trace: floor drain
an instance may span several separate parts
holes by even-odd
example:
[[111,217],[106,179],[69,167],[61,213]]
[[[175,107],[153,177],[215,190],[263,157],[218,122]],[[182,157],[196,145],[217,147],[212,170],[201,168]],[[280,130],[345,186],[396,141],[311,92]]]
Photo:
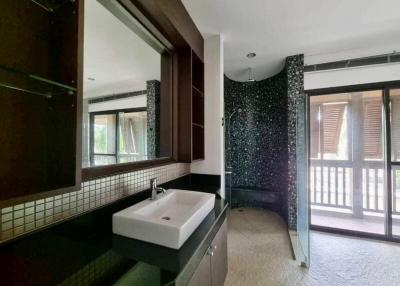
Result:
[[170,220],[172,218],[168,217],[162,217],[162,219],[166,220]]

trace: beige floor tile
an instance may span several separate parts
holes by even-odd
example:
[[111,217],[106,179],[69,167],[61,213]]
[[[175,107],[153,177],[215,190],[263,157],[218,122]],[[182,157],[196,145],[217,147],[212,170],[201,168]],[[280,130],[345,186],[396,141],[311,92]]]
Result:
[[311,232],[311,266],[309,270],[298,266],[297,262],[293,260],[289,237],[285,223],[276,213],[258,209],[241,208],[231,210],[228,227],[228,274],[225,282],[225,286],[289,286],[293,285],[300,286],[400,286],[400,272],[398,268],[400,264],[400,246],[397,244],[316,232]]

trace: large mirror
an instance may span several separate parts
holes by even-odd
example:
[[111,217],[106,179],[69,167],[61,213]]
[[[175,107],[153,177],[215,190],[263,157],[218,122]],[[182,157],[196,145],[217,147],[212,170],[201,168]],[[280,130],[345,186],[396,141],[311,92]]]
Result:
[[159,144],[168,144],[169,138],[162,138],[161,125],[170,126],[164,114],[171,115],[170,110],[162,110],[171,106],[162,104],[170,95],[169,91],[162,88],[162,59],[167,52],[163,45],[151,34],[117,1],[90,0],[85,2],[84,49],[84,60],[82,145],[82,168],[88,168],[98,166],[111,165],[170,157],[169,148]]

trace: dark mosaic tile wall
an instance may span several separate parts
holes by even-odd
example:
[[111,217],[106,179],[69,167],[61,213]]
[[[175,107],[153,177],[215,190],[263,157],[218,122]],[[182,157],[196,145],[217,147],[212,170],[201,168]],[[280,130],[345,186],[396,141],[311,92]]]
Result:
[[[248,205],[252,206],[265,207],[278,211],[285,217],[287,212],[285,199],[287,191],[287,99],[286,76],[284,70],[274,77],[251,83],[234,81],[225,77],[225,133],[226,166],[232,165],[231,183],[232,187],[232,204],[239,206]],[[264,202],[263,198],[271,198]]]
[[304,95],[303,88],[303,55],[287,57],[284,69],[278,74],[273,77],[264,80],[251,83],[233,81],[225,76],[225,149],[226,169],[232,168],[232,174],[229,182],[232,187],[232,206],[252,206],[265,207],[278,212],[286,219],[291,228],[296,228],[297,214],[296,177],[296,105],[298,101]]
[[286,59],[285,69],[287,76],[287,84],[288,88],[287,92],[288,98],[288,170],[288,224],[290,229],[297,229],[297,207],[296,176],[297,172],[296,165],[296,150],[303,150],[306,148],[299,148],[303,146],[296,146],[297,131],[304,135],[305,130],[305,126],[301,126],[296,132],[297,105],[303,102],[305,96],[304,91],[304,55],[297,55],[295,56],[291,56]]
[[149,159],[155,158],[159,158],[160,152],[160,82],[157,80],[151,80],[146,82],[147,88],[147,155]]

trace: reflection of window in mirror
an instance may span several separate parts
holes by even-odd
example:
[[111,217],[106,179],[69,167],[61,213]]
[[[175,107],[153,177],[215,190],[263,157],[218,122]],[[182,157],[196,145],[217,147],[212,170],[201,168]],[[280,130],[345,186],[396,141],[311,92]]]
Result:
[[89,112],[90,122],[89,140],[90,160],[91,164],[96,166],[147,160],[149,156],[147,141],[147,111],[144,106],[143,108],[137,108],[121,110],[112,110],[93,112]]
[[[164,50],[159,43],[153,43],[154,39],[132,18],[127,20],[127,14],[121,12],[122,7],[110,6],[106,1],[94,1],[85,1],[84,68],[83,120],[83,137],[82,160],[83,167],[97,166],[140,161],[160,158],[160,119],[161,75],[161,54]],[[121,18],[121,13],[125,18]]]

